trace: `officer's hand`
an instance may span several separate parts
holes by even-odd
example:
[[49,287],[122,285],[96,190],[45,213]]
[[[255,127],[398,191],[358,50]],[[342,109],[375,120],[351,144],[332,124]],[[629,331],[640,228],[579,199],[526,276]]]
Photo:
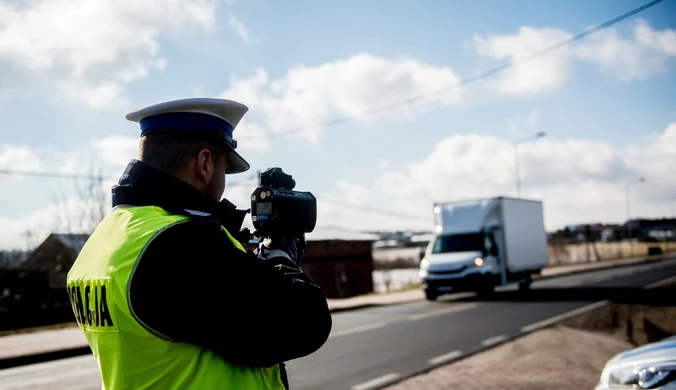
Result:
[[300,263],[304,255],[304,253],[307,247],[307,242],[305,238],[305,234],[304,233],[296,237],[297,239],[296,243],[297,251],[297,264],[300,265]]
[[269,238],[260,243],[259,249],[255,253],[263,258],[267,258],[275,251],[283,251],[295,264],[299,265],[307,245],[304,234],[299,235],[290,235],[279,237]]
[[278,249],[283,251],[288,254],[291,259],[299,266],[307,246],[307,243],[305,239],[305,234],[300,235],[294,235],[284,236],[280,238],[277,242]]

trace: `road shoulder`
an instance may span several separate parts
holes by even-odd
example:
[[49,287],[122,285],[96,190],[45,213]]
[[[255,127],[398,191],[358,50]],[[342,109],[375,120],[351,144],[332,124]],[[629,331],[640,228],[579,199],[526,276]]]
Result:
[[[557,324],[551,323],[547,327],[525,333],[505,343],[487,343],[488,348],[471,355],[451,354],[443,366],[431,365],[429,371],[403,379],[385,389],[394,390],[423,389],[431,390],[452,388],[475,389],[504,389],[519,390],[584,388],[589,389],[595,388],[606,362],[616,354],[638,346],[648,344],[676,334],[676,306],[659,306],[609,303],[602,305],[589,305],[589,309],[572,311],[577,315],[560,318]],[[662,285],[665,294],[673,294],[676,289],[676,284],[673,280],[668,286]]]
[[466,389],[512,389],[516,390],[555,389],[589,389],[594,387],[607,360],[616,354],[633,347],[630,343],[601,334],[560,326],[536,331],[515,340],[484,351],[453,363],[434,369],[386,388],[390,390],[437,389],[459,388]]

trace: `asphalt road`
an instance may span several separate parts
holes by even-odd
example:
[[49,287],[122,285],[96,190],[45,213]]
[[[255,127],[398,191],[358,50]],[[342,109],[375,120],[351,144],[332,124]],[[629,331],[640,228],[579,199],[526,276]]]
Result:
[[[291,389],[347,389],[360,390],[375,389],[407,376],[481,350],[542,327],[568,313],[593,307],[606,300],[642,303],[675,304],[674,298],[659,292],[660,281],[676,279],[676,259],[662,262],[602,270],[536,281],[529,292],[519,293],[513,285],[501,288],[492,296],[480,299],[471,293],[442,296],[437,302],[422,301],[404,304],[335,313],[332,333],[326,344],[317,352],[307,357],[287,363]],[[8,369],[0,370],[0,390],[18,389],[100,389],[97,364],[91,355]]]

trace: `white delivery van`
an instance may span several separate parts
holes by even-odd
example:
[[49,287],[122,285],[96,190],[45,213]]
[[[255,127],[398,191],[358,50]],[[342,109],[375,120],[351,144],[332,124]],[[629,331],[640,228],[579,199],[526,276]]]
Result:
[[526,289],[530,286],[532,276],[548,265],[548,247],[543,215],[543,207],[540,201],[502,197],[495,198],[438,204],[434,205],[435,225],[435,233],[428,245],[420,266],[421,285],[425,292],[428,300],[435,300],[438,296],[448,292],[473,291],[480,293],[492,292],[495,286],[519,282],[519,288]]

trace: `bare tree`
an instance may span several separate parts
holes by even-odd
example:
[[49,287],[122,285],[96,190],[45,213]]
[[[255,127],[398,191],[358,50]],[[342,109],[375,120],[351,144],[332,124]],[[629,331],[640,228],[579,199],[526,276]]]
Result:
[[[55,229],[64,233],[80,233],[91,234],[105,216],[107,211],[107,193],[103,185],[103,179],[100,169],[98,174],[94,174],[92,169],[90,169],[90,179],[73,179],[72,186],[66,187],[61,186],[56,192],[55,197],[56,212],[55,219]],[[75,196],[68,196],[74,192],[71,190],[75,190]]]
[[107,198],[106,193],[103,187],[103,179],[100,169],[96,180],[91,180],[83,185],[76,185],[76,189],[83,209],[82,221],[83,229],[85,233],[91,234],[105,216],[107,208],[106,205]]
[[27,252],[31,251],[34,248],[38,245],[38,242],[39,238],[34,231],[34,230],[29,227],[26,228],[26,229],[21,232],[21,236],[23,237],[25,246],[24,245],[24,250]]

